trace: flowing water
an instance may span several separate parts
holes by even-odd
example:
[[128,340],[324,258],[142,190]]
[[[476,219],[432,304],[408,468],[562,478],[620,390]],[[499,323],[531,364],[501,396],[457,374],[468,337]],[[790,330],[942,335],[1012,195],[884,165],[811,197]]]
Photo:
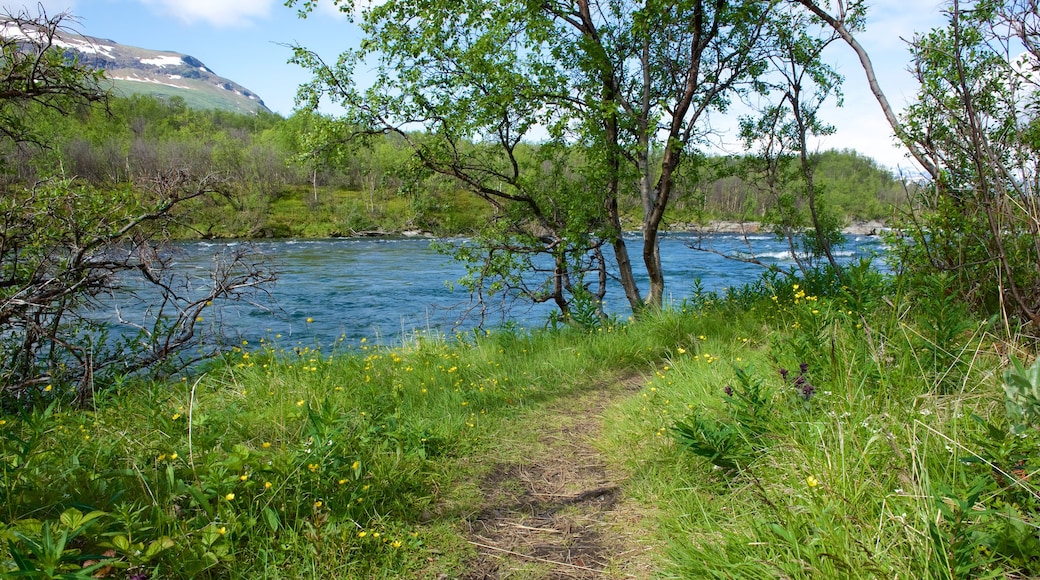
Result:
[[[275,339],[282,345],[328,345],[338,340],[394,343],[417,332],[444,332],[475,327],[480,314],[471,310],[470,294],[463,288],[450,288],[465,273],[462,265],[431,248],[431,240],[411,238],[364,238],[358,239],[283,240],[247,242],[189,242],[176,245],[179,267],[197,267],[213,261],[213,256],[236,245],[248,244],[272,263],[279,278],[264,301],[222,308],[220,322],[232,334],[246,340]],[[697,279],[705,291],[719,291],[753,282],[764,272],[762,267],[690,248],[699,241],[694,234],[668,234],[661,239],[661,257],[666,276],[667,300],[676,303],[692,295]],[[786,246],[769,235],[714,234],[700,239],[703,245],[728,254],[753,255],[763,262],[786,268],[795,265]],[[544,325],[552,309],[549,305],[521,306],[503,312],[492,308],[487,327],[507,320],[526,326]],[[848,243],[837,252],[843,262],[874,255],[882,250],[881,241],[873,236],[849,236]],[[627,317],[627,304],[618,284],[614,283],[605,301],[608,312]],[[630,239],[629,250],[637,267],[642,247],[638,236]],[[639,280],[642,292],[647,289],[645,278]],[[124,310],[122,316],[131,318],[135,313]]]

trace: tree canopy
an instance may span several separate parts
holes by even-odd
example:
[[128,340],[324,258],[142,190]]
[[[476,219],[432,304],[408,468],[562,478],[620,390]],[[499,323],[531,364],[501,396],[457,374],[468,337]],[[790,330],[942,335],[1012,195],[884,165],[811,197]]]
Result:
[[[738,98],[764,90],[770,54],[777,50],[778,18],[812,35],[812,23],[778,2],[730,2],[695,0],[637,3],[618,0],[533,2],[452,2],[391,0],[361,12],[364,41],[331,65],[299,45],[294,60],[312,71],[314,80],[301,88],[300,101],[314,109],[327,97],[346,109],[343,121],[358,134],[396,133],[408,140],[425,169],[450,177],[494,206],[498,217],[482,239],[487,244],[483,271],[511,269],[491,258],[502,249],[552,255],[555,265],[541,298],[555,300],[566,317],[573,296],[602,295],[581,282],[582,274],[595,272],[599,281],[606,277],[602,247],[611,246],[615,270],[633,311],[661,305],[665,286],[657,240],[664,215],[674,195],[678,172],[684,163],[696,164],[712,134],[709,115],[726,112]],[[619,197],[637,191],[641,207],[642,265],[650,282],[645,294],[638,289],[618,210]],[[374,62],[377,76],[371,86],[360,86],[355,71]],[[580,145],[580,163],[572,157],[565,165],[560,152]],[[541,145],[532,156],[524,146],[534,141]],[[307,13],[314,4],[289,1]]]

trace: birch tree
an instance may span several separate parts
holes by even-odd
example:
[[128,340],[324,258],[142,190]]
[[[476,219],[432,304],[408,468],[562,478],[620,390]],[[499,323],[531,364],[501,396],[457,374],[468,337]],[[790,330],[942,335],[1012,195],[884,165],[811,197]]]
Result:
[[808,0],[794,0],[830,26],[854,50],[893,133],[929,176],[929,187],[919,188],[918,208],[902,225],[906,236],[896,240],[895,252],[907,273],[915,278],[914,286],[925,287],[923,279],[936,274],[953,276],[956,294],[980,312],[1001,315],[1010,333],[1016,325],[1013,320],[1040,325],[1040,207],[1037,194],[1040,175],[1038,170],[1037,107],[1040,83],[1035,71],[1040,69],[1040,13],[1035,2],[1027,0],[955,0],[944,3],[948,23],[908,39],[911,69],[919,88],[913,102],[900,114],[889,102],[875,76],[869,54],[853,35],[850,15],[866,6],[864,1],[839,2],[829,12],[827,4]]
[[[554,301],[566,319],[576,300],[601,300],[608,275],[617,278],[634,313],[663,305],[664,281],[658,242],[664,214],[674,196],[677,170],[710,141],[710,114],[725,113],[742,92],[750,90],[765,69],[766,26],[775,2],[708,0],[631,1],[617,0],[467,0],[391,0],[355,13],[365,36],[358,48],[345,51],[335,63],[328,63],[302,45],[296,47],[295,61],[312,72],[313,80],[301,88],[300,103],[313,108],[328,99],[344,107],[343,122],[371,133],[396,133],[409,142],[417,158],[429,171],[449,177],[493,206],[497,217],[481,237],[480,280],[498,284],[516,283],[538,259],[517,259],[524,255],[548,257],[551,263],[528,297]],[[649,287],[640,289],[624,230],[636,225],[643,246],[636,253]],[[639,224],[622,224],[619,202],[626,195],[640,199]],[[287,1],[306,15],[316,2]],[[358,74],[373,69],[375,78],[367,85]]]

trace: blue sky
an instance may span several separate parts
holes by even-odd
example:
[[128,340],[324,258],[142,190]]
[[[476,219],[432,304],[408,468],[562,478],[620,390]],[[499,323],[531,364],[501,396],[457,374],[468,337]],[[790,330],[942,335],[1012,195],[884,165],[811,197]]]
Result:
[[[292,52],[282,44],[300,43],[332,62],[344,48],[356,46],[359,37],[357,28],[333,9],[331,0],[320,0],[318,10],[306,19],[299,19],[295,9],[285,8],[283,0],[43,0],[49,14],[68,9],[79,21],[75,28],[82,33],[133,46],[184,53],[199,59],[215,72],[238,83],[259,95],[271,110],[286,116],[292,113],[297,86],[310,78],[300,67],[286,63]],[[908,54],[903,40],[942,22],[940,0],[874,0],[868,14],[867,31],[858,36],[871,54],[881,85],[897,108],[908,102],[915,88],[907,69]],[[892,146],[891,132],[867,86],[857,60],[846,45],[835,42],[826,58],[845,75],[845,107],[828,112],[827,118],[839,131],[818,145],[822,148],[852,148],[893,169],[914,169],[899,148]],[[19,0],[0,0],[0,4],[9,9],[23,6]],[[26,3],[34,13],[36,2]]]

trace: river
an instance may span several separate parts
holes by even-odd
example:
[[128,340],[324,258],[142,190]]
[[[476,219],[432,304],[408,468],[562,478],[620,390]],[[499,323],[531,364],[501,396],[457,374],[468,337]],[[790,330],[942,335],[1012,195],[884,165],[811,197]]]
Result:
[[[268,259],[279,276],[265,301],[224,307],[219,314],[224,329],[242,340],[276,339],[282,346],[327,346],[336,341],[396,343],[418,331],[441,333],[473,328],[478,314],[469,312],[470,296],[466,289],[450,287],[465,273],[462,265],[431,248],[431,240],[419,238],[325,239],[178,243],[175,248],[179,266],[196,266],[211,262],[214,255],[236,245],[247,244]],[[705,291],[719,291],[755,281],[763,271],[761,266],[728,259],[689,247],[698,240],[693,234],[671,233],[661,239],[661,257],[666,276],[666,299],[674,304],[691,295],[697,278]],[[785,245],[768,235],[713,234],[702,240],[723,253],[754,253],[761,261],[785,268],[795,265]],[[543,325],[552,309],[548,304],[494,312],[488,326],[510,320],[526,326]],[[843,262],[873,255],[882,250],[881,239],[868,236],[851,236],[837,254]],[[619,286],[614,284],[605,301],[608,312],[627,317],[627,304]],[[638,259],[642,248],[638,237],[630,238],[630,253]],[[123,317],[136,315],[132,310],[123,309]],[[639,280],[643,292],[647,286],[645,276]]]

